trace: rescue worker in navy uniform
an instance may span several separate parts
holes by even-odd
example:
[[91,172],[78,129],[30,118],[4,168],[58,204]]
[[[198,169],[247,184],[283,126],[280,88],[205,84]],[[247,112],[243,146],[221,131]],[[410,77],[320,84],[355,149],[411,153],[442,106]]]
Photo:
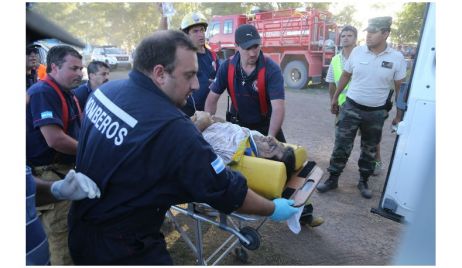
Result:
[[77,98],[82,109],[84,109],[87,100],[89,95],[101,85],[109,81],[110,69],[109,65],[107,63],[100,61],[91,61],[87,67],[88,77],[89,80],[85,83],[81,85],[77,88],[73,90],[74,93]]
[[182,111],[189,116],[193,115],[195,111],[203,111],[204,109],[205,101],[210,90],[209,87],[211,83],[215,78],[219,65],[216,54],[206,47],[205,40],[205,34],[208,25],[207,20],[204,15],[199,12],[193,12],[186,15],[181,22],[181,30],[187,34],[197,49],[197,55],[199,67],[197,75],[199,82],[199,90],[195,91],[187,101],[186,105],[182,107]]
[[239,173],[230,170],[214,152],[190,119],[180,109],[194,90],[198,90],[199,86],[197,75],[198,69],[196,48],[184,32],[170,30],[157,32],[143,40],[136,49],[134,67],[127,80],[110,81],[104,84],[89,97],[85,110],[77,157],[77,171],[84,173],[96,182],[104,198],[97,200],[85,200],[74,202],[69,215],[69,246],[74,262],[80,265],[113,264],[172,264],[164,238],[160,231],[167,210],[172,205],[190,202],[204,202],[221,211],[227,213],[237,210],[246,213],[260,215],[270,215],[273,220],[286,220],[298,210],[290,205],[294,202],[281,198],[270,201],[258,195],[247,187],[245,178]]
[[[30,99],[27,105],[26,120],[26,157],[28,165],[31,166],[33,174],[45,180],[54,181],[62,179],[75,164],[75,157],[77,150],[77,139],[80,128],[80,108],[72,93],[71,89],[79,85],[82,79],[82,56],[73,48],[69,46],[55,46],[50,49],[47,56],[47,78],[36,83],[27,90],[27,94]],[[51,259],[51,265],[68,265],[72,263],[67,244],[67,215],[70,205],[69,201],[62,201],[57,203],[37,208],[41,214],[40,218],[49,238]]]
[[[373,196],[368,184],[369,177],[373,174],[377,147],[381,139],[383,125],[388,113],[391,104],[388,100],[390,88],[394,88],[398,96],[401,83],[406,75],[406,63],[401,53],[388,46],[386,41],[390,33],[392,21],[392,17],[378,17],[369,20],[369,24],[365,31],[367,30],[366,45],[355,47],[345,65],[336,91],[332,99],[331,110],[333,114],[339,113],[339,119],[336,127],[335,142],[328,169],[330,176],[325,182],[317,186],[318,191],[322,193],[338,187],[338,180],[349,158],[358,129],[361,131],[361,154],[358,162],[360,177],[357,187],[362,197],[369,199]],[[349,82],[349,86],[346,96],[346,101],[339,109],[338,98]]]
[[[272,136],[281,142],[286,142],[281,128],[283,123],[285,113],[284,94],[284,85],[282,73],[280,67],[272,60],[261,52],[261,38],[256,28],[252,25],[245,24],[240,26],[235,33],[235,40],[238,51],[233,58],[225,61],[220,67],[216,78],[210,87],[210,92],[207,98],[205,106],[205,111],[213,115],[216,113],[218,100],[226,88],[232,100],[231,112],[227,113],[227,121],[234,123],[252,130],[256,130],[267,136]],[[261,82],[265,85],[259,85],[258,76],[263,68],[265,68],[264,78]],[[228,74],[231,72],[234,77],[232,86],[228,81]],[[234,67],[234,71],[227,68],[230,64]]]

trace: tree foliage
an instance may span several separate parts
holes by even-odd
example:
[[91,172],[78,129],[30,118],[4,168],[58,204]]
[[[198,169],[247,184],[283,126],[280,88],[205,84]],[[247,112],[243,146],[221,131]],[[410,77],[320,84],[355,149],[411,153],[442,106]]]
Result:
[[393,42],[401,44],[415,44],[419,41],[420,32],[423,22],[424,14],[426,3],[420,2],[411,2],[405,4],[402,11],[397,15],[397,19],[394,23],[393,29],[391,33],[391,38]]
[[[55,22],[86,43],[93,45],[111,44],[127,48],[131,48],[140,42],[142,38],[159,29],[162,16],[158,2],[134,2],[130,3],[114,2],[38,2],[33,4],[33,9]],[[232,2],[192,2],[172,2],[176,14],[169,19],[168,25],[170,29],[179,29],[183,16],[190,12],[200,10],[209,20],[215,15],[248,14],[256,7],[262,10],[281,10],[291,8],[295,8],[328,10],[332,3],[326,2]],[[407,43],[417,42],[422,21],[425,3],[407,3],[394,23],[395,28],[391,37],[394,42]],[[363,27],[355,18],[357,11],[353,5],[346,5],[338,14],[334,14],[334,19],[339,26],[348,24],[358,27]],[[370,8],[379,9],[384,7],[380,4],[376,4]]]
[[348,25],[355,26],[360,28],[362,27],[361,23],[357,20],[356,21],[355,16],[357,11],[356,8],[352,5],[346,5],[341,11],[336,14],[334,14],[334,18],[337,25],[339,26],[343,26]]

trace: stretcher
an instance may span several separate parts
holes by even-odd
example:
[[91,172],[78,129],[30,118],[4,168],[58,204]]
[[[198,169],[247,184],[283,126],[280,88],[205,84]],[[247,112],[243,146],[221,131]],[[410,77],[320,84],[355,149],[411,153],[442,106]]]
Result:
[[[236,212],[229,214],[222,213],[203,203],[190,203],[185,206],[172,206],[166,215],[171,221],[182,238],[191,249],[196,258],[197,265],[216,265],[232,251],[241,262],[247,262],[248,258],[247,250],[255,250],[259,248],[261,240],[258,230],[266,222],[267,217],[241,214]],[[245,156],[236,164],[229,167],[240,172],[246,177],[249,188],[270,200],[281,197],[293,199],[295,207],[301,207],[305,205],[324,174],[314,161],[308,161],[306,150],[301,146],[286,144],[294,149],[295,157],[295,173],[287,180],[285,165],[281,162],[249,156]],[[204,257],[202,226],[203,222],[213,225],[230,234],[216,250],[208,258]],[[186,231],[180,224],[175,215],[181,214],[186,215],[193,219],[194,241],[190,238]],[[252,228],[249,223],[257,226]]]

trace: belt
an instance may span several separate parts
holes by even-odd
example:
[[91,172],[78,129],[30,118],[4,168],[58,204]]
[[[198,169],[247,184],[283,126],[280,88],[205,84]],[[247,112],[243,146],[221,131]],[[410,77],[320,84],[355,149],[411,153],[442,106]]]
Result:
[[372,107],[359,104],[354,101],[348,97],[346,97],[347,102],[348,102],[354,106],[355,107],[361,110],[366,111],[373,111],[384,110],[386,109],[386,105],[384,105],[376,107]]

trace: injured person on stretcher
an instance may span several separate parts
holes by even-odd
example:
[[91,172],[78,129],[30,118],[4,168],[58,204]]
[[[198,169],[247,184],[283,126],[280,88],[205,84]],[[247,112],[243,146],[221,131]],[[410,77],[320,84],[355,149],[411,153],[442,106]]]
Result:
[[[259,132],[228,122],[221,118],[215,116],[211,116],[208,112],[197,111],[191,118],[191,119],[204,138],[213,148],[217,155],[219,155],[227,165],[232,165],[240,161],[244,155],[273,160],[284,163],[286,172],[286,179],[290,178],[295,170],[296,160],[294,149],[290,146],[286,146],[275,138],[270,136],[265,136]],[[313,207],[311,202],[307,202],[304,207],[300,219],[302,225],[307,225],[314,227],[321,225],[324,221],[321,217],[313,217]],[[284,196],[286,192],[281,193],[286,199],[291,196]]]

